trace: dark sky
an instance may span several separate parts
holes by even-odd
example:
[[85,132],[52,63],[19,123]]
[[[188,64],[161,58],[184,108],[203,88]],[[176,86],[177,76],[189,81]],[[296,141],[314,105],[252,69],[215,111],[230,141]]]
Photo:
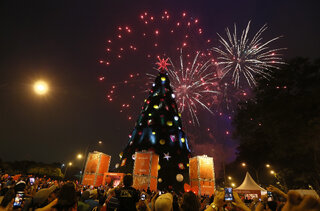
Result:
[[[119,24],[134,18],[143,10],[160,11],[167,9],[173,12],[187,11],[199,17],[211,35],[217,32],[224,33],[224,28],[236,22],[243,26],[252,19],[252,28],[257,29],[267,22],[270,28],[265,35],[270,38],[281,34],[285,37],[277,44],[288,49],[284,54],[286,58],[292,58],[298,56],[313,58],[319,57],[320,41],[319,43],[320,31],[319,23],[320,17],[318,1],[284,0],[255,1],[251,0],[199,1],[128,1],[113,0],[90,1],[42,0],[37,1],[9,0],[3,0],[0,4],[0,47],[1,51],[0,68],[0,158],[7,161],[27,159],[46,162],[65,161],[72,160],[78,152],[83,152],[87,145],[93,146],[98,140],[103,140],[103,148],[96,148],[112,156],[113,161],[118,160],[118,154],[126,144],[134,123],[119,115],[114,105],[105,103],[105,90],[97,81],[97,74],[105,68],[97,62],[104,54],[104,45],[108,36],[113,33],[115,27]],[[50,84],[50,92],[48,96],[42,99],[34,95],[31,89],[34,79],[45,78]],[[118,74],[128,74],[127,69],[121,69]]]

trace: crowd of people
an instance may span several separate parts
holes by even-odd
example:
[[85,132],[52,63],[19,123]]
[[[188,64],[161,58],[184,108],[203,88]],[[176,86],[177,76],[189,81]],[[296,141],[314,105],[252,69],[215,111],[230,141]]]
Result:
[[213,211],[228,210],[261,211],[274,211],[278,210],[287,211],[320,211],[320,200],[312,196],[308,195],[303,196],[295,191],[283,192],[279,189],[273,186],[267,188],[274,197],[263,196],[252,200],[245,200],[235,192],[232,193],[232,200],[225,201],[225,191],[215,191],[214,195],[208,196],[199,196],[192,192],[178,193],[172,191],[168,192],[160,191],[139,191],[132,187],[133,179],[131,175],[125,175],[120,185],[114,188],[106,186],[95,187],[91,186],[84,186],[72,181],[59,181],[46,178],[22,177],[16,180],[8,175],[1,175],[0,180],[0,211],[13,209],[25,211],[31,210],[40,211],[73,211],[77,210],[82,211],[136,211]]

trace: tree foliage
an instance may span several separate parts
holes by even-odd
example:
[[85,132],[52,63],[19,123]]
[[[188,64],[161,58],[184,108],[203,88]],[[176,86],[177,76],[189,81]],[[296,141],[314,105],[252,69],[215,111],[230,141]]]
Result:
[[282,178],[282,182],[290,188],[298,188],[312,186],[319,189],[320,179],[319,151],[320,133],[320,59],[312,62],[306,59],[300,58],[296,58],[288,63],[282,70],[275,70],[272,74],[272,80],[267,80],[263,79],[259,81],[259,85],[254,91],[255,96],[252,100],[240,103],[233,123],[235,127],[234,137],[240,141],[238,159],[245,161],[256,169],[258,169],[266,163],[271,163],[278,176]]
[[10,175],[21,174],[26,175],[30,174],[38,176],[44,176],[56,178],[61,178],[64,176],[63,175],[60,168],[61,164],[59,163],[46,164],[33,161],[27,161],[23,161],[5,162],[1,162],[0,164],[0,168],[3,173],[6,173]]

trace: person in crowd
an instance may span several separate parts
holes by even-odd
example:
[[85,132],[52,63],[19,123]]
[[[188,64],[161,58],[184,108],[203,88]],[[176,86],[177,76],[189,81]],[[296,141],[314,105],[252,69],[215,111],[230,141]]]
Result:
[[191,191],[183,194],[181,208],[182,211],[199,211],[201,205],[199,200],[197,196]]
[[4,211],[11,210],[13,208],[13,204],[15,196],[15,192],[14,189],[10,188],[12,189],[8,189],[3,198],[0,205],[0,211]]
[[90,205],[90,210],[92,210],[96,207],[99,208],[100,206],[98,199],[97,201],[98,194],[97,189],[94,189],[90,191],[85,191],[83,194],[85,195],[84,202],[85,203],[89,205]]
[[56,197],[57,199],[57,195],[59,192],[59,190],[57,186],[56,185],[52,185],[52,186],[48,188],[44,188],[39,190],[34,194],[32,202],[33,206],[33,207],[38,208],[44,207],[45,206],[52,202]]
[[173,197],[171,193],[164,193],[166,194],[162,194],[156,199],[154,207],[155,209],[155,211],[173,211]]
[[107,195],[106,203],[106,207],[107,211],[113,211],[117,209],[119,205],[119,201],[117,197],[115,196],[114,189],[109,189]]
[[315,197],[309,195],[301,196],[298,192],[294,191],[289,191],[287,195],[287,201],[283,208],[282,207],[282,211],[319,211],[320,209],[320,200],[315,198]]
[[63,185],[58,196],[56,204],[53,206],[52,207],[54,210],[59,211],[72,211],[77,210],[77,197],[76,193],[75,184],[72,182],[67,182],[67,183]]
[[[149,201],[151,200],[149,194],[146,193],[148,192],[142,192],[141,195],[139,202],[136,205],[136,210],[139,211],[151,211],[151,208],[149,206]],[[149,191],[150,193],[152,192],[150,191]]]
[[119,206],[117,210],[118,211],[127,211],[136,210],[136,204],[139,200],[140,196],[139,191],[132,187],[133,183],[133,179],[132,175],[128,174],[123,177],[123,183],[124,187],[118,188],[115,189],[115,195],[119,201]]
[[[79,211],[90,211],[90,205],[85,203],[84,202],[83,198],[82,197],[83,194],[81,194],[81,191],[77,191],[76,196],[77,194],[77,202],[78,200],[77,209]],[[89,195],[91,194],[88,191]],[[87,191],[83,192],[84,193]]]

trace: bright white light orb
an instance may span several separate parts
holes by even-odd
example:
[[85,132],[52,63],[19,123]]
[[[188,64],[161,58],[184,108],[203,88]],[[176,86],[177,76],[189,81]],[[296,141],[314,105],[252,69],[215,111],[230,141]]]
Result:
[[35,82],[33,87],[36,94],[41,95],[43,95],[47,93],[49,89],[48,84],[45,82],[40,80],[36,82]]

